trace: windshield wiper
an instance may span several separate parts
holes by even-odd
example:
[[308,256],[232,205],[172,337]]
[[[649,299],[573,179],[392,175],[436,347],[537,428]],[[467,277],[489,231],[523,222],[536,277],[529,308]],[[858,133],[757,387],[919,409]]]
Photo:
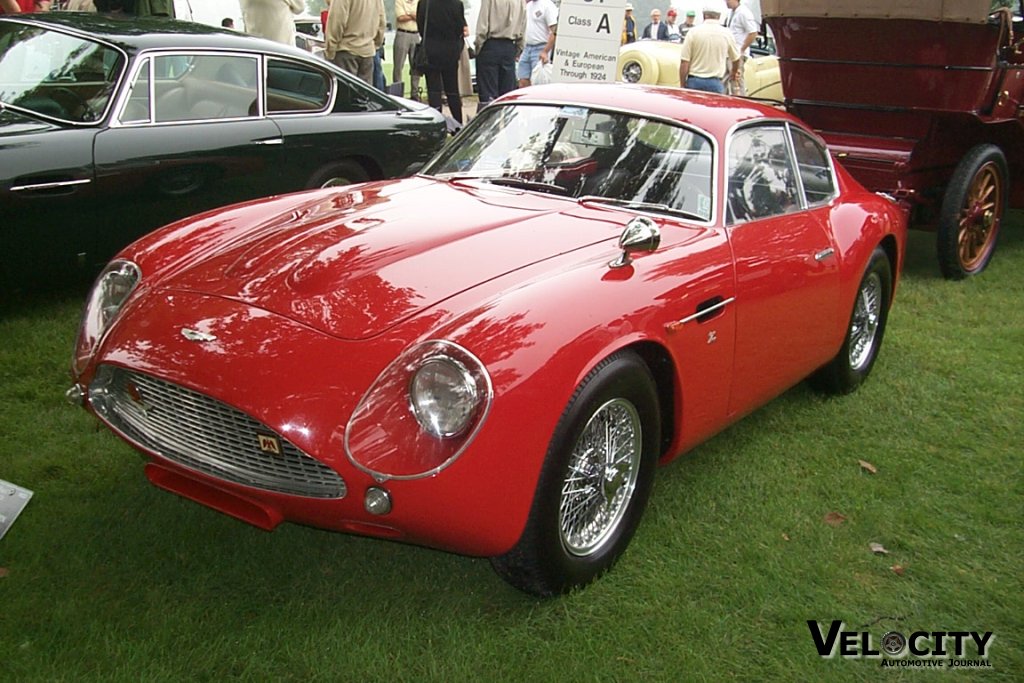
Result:
[[568,190],[560,185],[505,176],[501,177],[486,178],[486,182],[498,185],[520,188],[564,196],[568,196]]
[[700,221],[706,221],[708,217],[703,216],[687,211],[671,207],[665,204],[622,199],[592,195],[587,195],[577,198],[580,203],[588,202],[605,203],[628,208],[664,213],[689,219]]

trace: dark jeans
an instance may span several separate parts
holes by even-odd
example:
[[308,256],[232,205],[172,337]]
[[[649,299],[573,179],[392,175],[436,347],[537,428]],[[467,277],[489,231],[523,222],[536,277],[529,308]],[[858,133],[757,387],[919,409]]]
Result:
[[515,71],[516,51],[515,43],[511,40],[505,39],[488,39],[482,46],[476,58],[476,72],[480,104],[484,105],[502,95],[515,89],[517,84]]
[[459,63],[456,61],[441,68],[427,68],[425,75],[427,85],[429,105],[442,112],[442,88],[446,96],[449,109],[453,118],[460,123],[463,123],[461,98],[459,90],[458,71]]

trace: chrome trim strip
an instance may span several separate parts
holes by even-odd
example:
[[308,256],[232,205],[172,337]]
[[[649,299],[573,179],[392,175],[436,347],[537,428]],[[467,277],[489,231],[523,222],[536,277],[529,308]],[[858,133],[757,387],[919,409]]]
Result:
[[674,323],[676,326],[685,324],[718,310],[735,301],[735,297],[731,297],[700,311],[694,313]]
[[259,145],[269,146],[274,145],[283,145],[284,143],[283,138],[275,138],[271,139],[256,140],[252,144]]
[[833,248],[829,247],[819,252],[814,255],[814,260],[819,262],[833,256],[835,252]]
[[10,189],[11,192],[24,191],[31,191],[52,189],[64,187],[81,185],[91,183],[92,179],[79,179],[75,180],[34,184],[28,185],[12,186]]

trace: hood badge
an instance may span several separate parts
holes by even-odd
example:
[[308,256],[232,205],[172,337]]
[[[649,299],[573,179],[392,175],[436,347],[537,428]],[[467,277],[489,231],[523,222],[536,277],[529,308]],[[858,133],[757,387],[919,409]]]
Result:
[[190,341],[197,342],[209,342],[214,341],[218,338],[214,335],[190,328],[182,328],[181,333],[184,338]]

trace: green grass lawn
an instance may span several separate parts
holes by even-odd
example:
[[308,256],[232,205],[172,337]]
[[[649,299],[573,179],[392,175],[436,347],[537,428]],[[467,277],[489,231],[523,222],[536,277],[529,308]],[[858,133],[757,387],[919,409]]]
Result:
[[[539,602],[504,585],[484,560],[289,525],[269,534],[149,486],[136,453],[63,398],[82,293],[0,305],[0,477],[33,490],[36,495],[0,544],[0,680],[155,680],[498,681],[1022,680],[1024,676],[1024,491],[1021,462],[1024,433],[1024,216],[1016,214],[1005,228],[998,254],[984,275],[959,284],[940,280],[930,234],[916,233],[880,358],[868,383],[852,396],[827,400],[801,385],[660,472],[651,505],[632,545],[613,571],[588,588],[563,598]],[[839,620],[880,640],[885,631],[993,631],[989,669],[931,671],[881,669],[877,659],[819,658],[805,622]],[[844,516],[836,527],[824,521],[829,512]],[[889,555],[872,554],[870,543],[882,543]]]

